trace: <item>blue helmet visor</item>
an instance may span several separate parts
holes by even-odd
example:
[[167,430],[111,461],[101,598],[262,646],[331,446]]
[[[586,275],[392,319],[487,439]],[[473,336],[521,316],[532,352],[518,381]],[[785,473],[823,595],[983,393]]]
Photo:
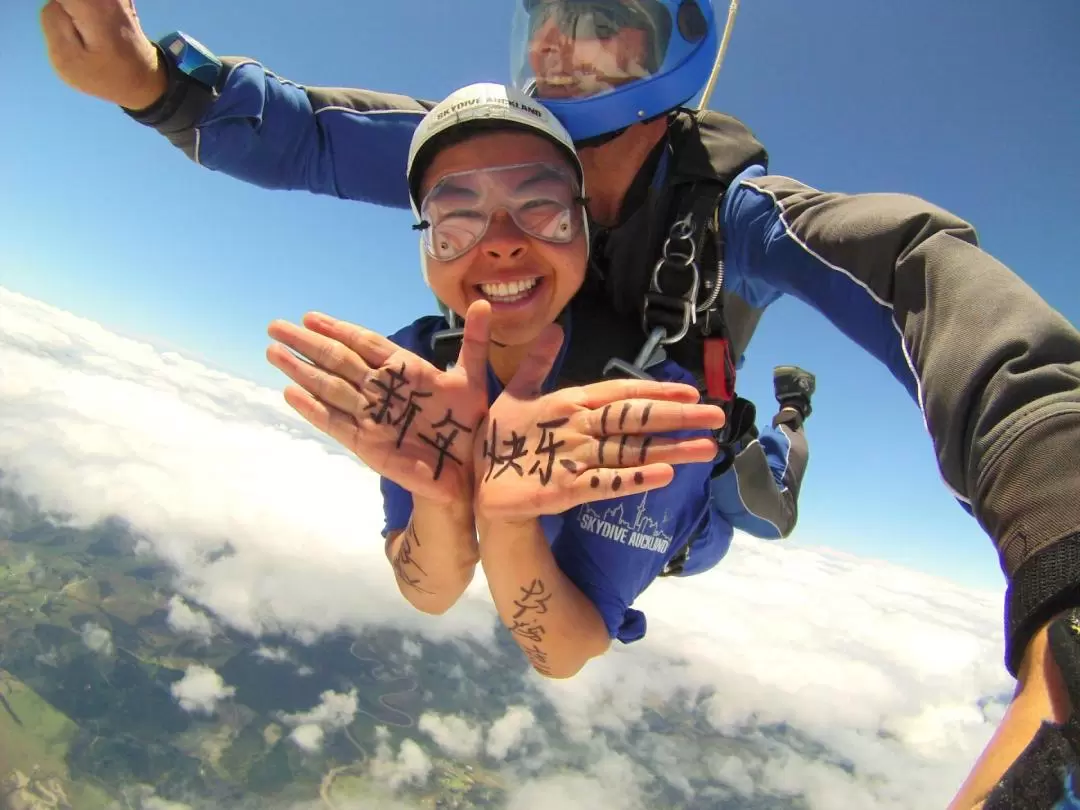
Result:
[[516,5],[512,36],[512,73],[515,85],[542,101],[602,96],[634,82],[647,79],[684,60],[692,48],[679,37],[672,38],[673,18],[667,4],[661,0],[524,0]]

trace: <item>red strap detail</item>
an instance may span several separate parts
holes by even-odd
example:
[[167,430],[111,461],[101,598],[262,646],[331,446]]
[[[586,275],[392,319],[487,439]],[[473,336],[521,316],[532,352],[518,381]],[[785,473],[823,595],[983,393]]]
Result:
[[735,370],[731,358],[729,344],[725,338],[706,338],[704,342],[704,358],[703,362],[707,392],[710,399],[730,402],[734,397]]

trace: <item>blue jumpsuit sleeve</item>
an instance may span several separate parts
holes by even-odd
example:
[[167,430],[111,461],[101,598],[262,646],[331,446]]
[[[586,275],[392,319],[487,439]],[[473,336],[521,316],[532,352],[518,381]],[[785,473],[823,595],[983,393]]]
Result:
[[384,521],[382,535],[385,539],[392,533],[404,531],[411,519],[413,508],[413,499],[411,493],[384,476],[380,476],[380,488],[383,501]]
[[167,119],[153,125],[195,163],[267,189],[301,190],[395,208],[409,208],[406,178],[407,154],[413,131],[433,103],[395,94],[344,88],[304,87],[275,75],[252,59],[227,57],[221,60],[227,72],[219,82],[215,95],[206,97],[203,108],[187,112],[183,122]]
[[[912,396],[918,400],[918,385],[893,318],[894,309],[861,278],[838,267],[823,255],[811,249],[786,222],[783,206],[756,185],[765,174],[763,166],[752,166],[737,177],[724,199],[722,213],[725,232],[725,284],[753,307],[765,308],[785,294],[794,296],[824,315],[842,332],[883,363]],[[895,256],[867,256],[865,261],[895,263]],[[857,239],[859,227],[851,222],[849,239]]]

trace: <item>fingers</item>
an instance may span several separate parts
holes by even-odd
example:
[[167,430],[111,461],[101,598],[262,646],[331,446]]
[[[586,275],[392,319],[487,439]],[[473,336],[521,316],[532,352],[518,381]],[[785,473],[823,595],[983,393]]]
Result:
[[487,369],[490,344],[491,307],[489,301],[479,300],[471,305],[466,314],[462,344],[456,366],[463,371],[471,386],[485,392],[487,388]]
[[[388,359],[400,349],[396,344],[375,332],[345,321],[339,320],[318,312],[312,312],[305,315],[303,319],[304,326],[314,332],[339,343],[351,350],[369,366],[377,368],[385,364]],[[361,378],[353,382],[363,382]]]
[[599,408],[585,412],[577,417],[584,420],[582,431],[597,438],[617,434],[665,433],[676,431],[715,430],[724,426],[726,419],[723,409],[719,406],[696,403],[683,403],[642,399],[630,399],[604,405]]
[[[282,320],[274,320],[267,329],[269,336],[292,349],[320,368],[332,372],[357,386],[363,385],[372,367],[379,367],[384,354],[380,351],[369,351],[368,356],[373,358],[370,362],[351,346],[333,336],[327,336]],[[394,344],[386,341],[393,350],[398,350]]]
[[51,58],[56,59],[58,55],[85,49],[85,44],[71,17],[57,0],[51,0],[42,7],[40,14],[40,21]]
[[266,357],[269,362],[284,373],[297,384],[323,402],[346,413],[359,413],[368,405],[367,401],[354,385],[338,376],[323,370],[298,357],[279,343],[269,347],[266,352]]
[[314,427],[350,449],[355,447],[359,430],[357,423],[350,414],[325,404],[314,397],[308,391],[296,386],[287,386],[284,392],[285,401],[302,417]]
[[580,387],[577,393],[576,404],[588,408],[599,408],[626,399],[647,399],[686,403],[700,403],[700,392],[693,386],[687,384],[633,379],[617,379],[603,381]]
[[447,502],[453,499],[451,492],[439,483],[430,464],[422,460],[395,455],[391,444],[380,448],[379,443],[365,442],[363,430],[351,415],[323,403],[301,388],[289,385],[284,392],[284,399],[297,413],[314,427],[329,436],[354,453],[366,464],[410,491],[413,495],[437,502]]
[[60,6],[87,49],[99,48],[112,40],[127,21],[130,8],[121,0],[54,0],[55,4]]
[[518,399],[532,399],[539,395],[544,381],[550,373],[562,345],[563,335],[562,328],[555,324],[548,324],[536,339],[513,377],[506,386],[505,392]]
[[717,456],[718,446],[714,439],[705,436],[679,439],[629,436],[600,437],[588,447],[588,457],[583,465],[595,469],[615,468],[622,469],[649,463],[660,463],[671,465],[711,462]]

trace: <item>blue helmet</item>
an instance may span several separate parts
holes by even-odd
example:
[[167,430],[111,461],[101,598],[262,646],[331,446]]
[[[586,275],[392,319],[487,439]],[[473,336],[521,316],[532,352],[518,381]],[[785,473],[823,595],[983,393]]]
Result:
[[614,133],[685,104],[704,88],[712,70],[719,46],[712,0],[520,0],[516,5],[512,37],[511,67],[514,86],[542,101],[579,143]]

